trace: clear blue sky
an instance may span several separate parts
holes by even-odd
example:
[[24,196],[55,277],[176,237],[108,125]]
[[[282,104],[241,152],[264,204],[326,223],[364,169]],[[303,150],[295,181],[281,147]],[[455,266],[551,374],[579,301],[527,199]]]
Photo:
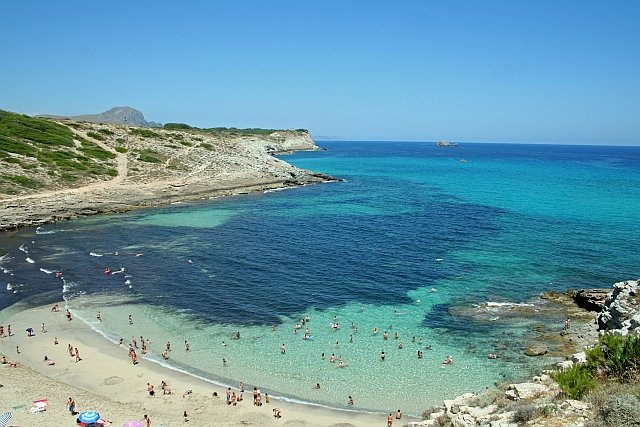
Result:
[[28,114],[45,113],[71,115],[100,112],[115,106],[129,105],[144,112],[148,121],[183,122],[202,127],[224,126],[283,128],[307,128],[314,134],[361,140],[394,140],[571,143],[640,145],[640,0],[377,1],[322,0],[263,1],[167,1],[125,0],[93,1],[3,1],[0,10],[0,108]]

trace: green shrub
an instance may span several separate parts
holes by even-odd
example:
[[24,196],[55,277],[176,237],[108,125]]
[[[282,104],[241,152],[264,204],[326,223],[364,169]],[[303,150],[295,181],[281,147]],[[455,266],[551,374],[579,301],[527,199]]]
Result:
[[513,415],[513,421],[519,424],[523,424],[536,418],[540,415],[539,411],[537,407],[533,405],[519,405],[516,409]]
[[60,180],[69,183],[74,182],[78,180],[78,177],[75,175],[68,172],[65,172],[60,175]]
[[148,149],[145,149],[140,151],[138,158],[138,160],[145,162],[152,163],[161,163],[162,161],[159,157],[158,153],[152,150]]
[[611,379],[627,383],[635,381],[638,376],[640,368],[640,339],[636,336],[631,335],[627,337],[611,334],[606,334],[601,338],[599,343],[591,350],[587,351],[587,365],[592,372],[597,372]]
[[180,140],[178,141],[177,142],[184,146],[187,146],[190,147],[194,145],[192,143],[187,141]]
[[629,394],[623,394],[621,395],[614,395],[607,399],[604,403],[598,410],[598,419],[589,426],[615,427],[640,426],[640,398]]
[[192,126],[182,123],[167,123],[163,125],[164,129],[184,130],[191,129],[192,129]]
[[40,183],[26,176],[18,175],[1,175],[0,177],[3,181],[13,183],[26,188],[34,189],[39,187]]
[[102,135],[96,132],[90,131],[91,132],[87,132],[87,136],[97,140],[104,141],[105,139],[106,138]]
[[115,147],[115,150],[120,153],[127,153],[128,151],[128,149],[126,147],[118,145],[118,146]]
[[116,142],[120,143],[121,144],[125,144],[126,140],[125,142],[125,139],[121,138],[116,138]]
[[12,139],[3,139],[0,135],[0,150],[9,153],[17,154],[26,156],[31,157],[35,157],[34,150],[32,145],[26,142]]
[[89,157],[94,158],[101,160],[110,160],[115,158],[115,154],[105,150],[95,145],[82,143],[80,150],[82,153]]
[[539,408],[539,415],[546,418],[554,416],[559,410],[559,409],[556,405],[552,404],[548,404]]
[[0,110],[0,145],[4,146],[6,141],[11,141],[15,142],[19,141],[30,142],[37,145],[73,147],[73,135],[71,131],[68,127],[40,118],[36,118]]
[[99,132],[105,135],[114,135],[115,133],[109,129],[101,128],[102,129],[98,129],[98,133]]
[[200,143],[199,146],[205,149],[210,151],[213,150],[213,146],[210,144],[206,143],[202,142],[204,143]]
[[162,139],[162,135],[158,133],[148,129],[140,128],[130,128],[129,131],[131,134],[139,136],[145,138],[157,138]]
[[555,380],[559,385],[562,391],[568,396],[573,399],[578,399],[596,387],[596,383],[591,374],[590,368],[584,364],[577,364],[564,371],[555,373],[553,376]]

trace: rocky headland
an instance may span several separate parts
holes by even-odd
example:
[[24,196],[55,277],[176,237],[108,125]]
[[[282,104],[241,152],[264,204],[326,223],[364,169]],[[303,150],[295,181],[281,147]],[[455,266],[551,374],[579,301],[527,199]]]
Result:
[[[444,400],[443,405],[427,409],[423,415],[424,421],[408,423],[413,427],[433,427],[442,426],[465,427],[511,427],[524,426],[585,427],[598,418],[598,410],[589,399],[577,400],[568,398],[552,377],[553,373],[563,371],[586,361],[585,349],[595,346],[599,337],[607,333],[625,336],[636,333],[640,324],[640,280],[630,280],[613,284],[613,289],[586,289],[575,291],[570,290],[564,293],[550,292],[543,294],[540,298],[551,303],[570,319],[571,323],[554,337],[549,334],[545,342],[544,336],[536,346],[547,349],[551,343],[564,341],[566,351],[580,349],[576,353],[565,353],[565,361],[559,362],[524,382],[499,384],[483,393],[468,393],[450,400]],[[529,354],[533,357],[546,355],[547,351]],[[615,424],[619,427],[639,424],[633,424]],[[593,425],[610,425],[606,423]]]
[[32,226],[89,215],[121,212],[176,203],[291,186],[333,181],[332,177],[291,166],[273,155],[300,150],[319,150],[306,130],[292,130],[244,132],[232,129],[210,131],[191,128],[180,129],[144,128],[119,124],[97,123],[65,119],[41,119],[1,112],[0,120],[13,121],[10,127],[5,125],[0,148],[0,231]]

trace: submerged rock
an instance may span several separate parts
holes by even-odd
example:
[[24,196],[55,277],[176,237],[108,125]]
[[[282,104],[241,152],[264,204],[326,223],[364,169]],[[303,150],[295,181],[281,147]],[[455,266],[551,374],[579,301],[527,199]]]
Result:
[[545,345],[534,344],[526,348],[525,353],[528,356],[534,357],[537,356],[541,356],[547,353],[549,348]]

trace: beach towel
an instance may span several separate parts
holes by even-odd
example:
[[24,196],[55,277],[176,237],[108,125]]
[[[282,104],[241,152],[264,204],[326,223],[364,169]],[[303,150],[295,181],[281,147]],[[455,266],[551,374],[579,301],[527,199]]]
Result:
[[0,427],[6,427],[8,423],[13,417],[12,413],[10,412],[6,412],[2,414],[0,414]]
[[37,413],[46,411],[46,407],[48,406],[48,402],[47,398],[43,399],[33,400],[34,406],[30,409],[30,413],[34,414]]

